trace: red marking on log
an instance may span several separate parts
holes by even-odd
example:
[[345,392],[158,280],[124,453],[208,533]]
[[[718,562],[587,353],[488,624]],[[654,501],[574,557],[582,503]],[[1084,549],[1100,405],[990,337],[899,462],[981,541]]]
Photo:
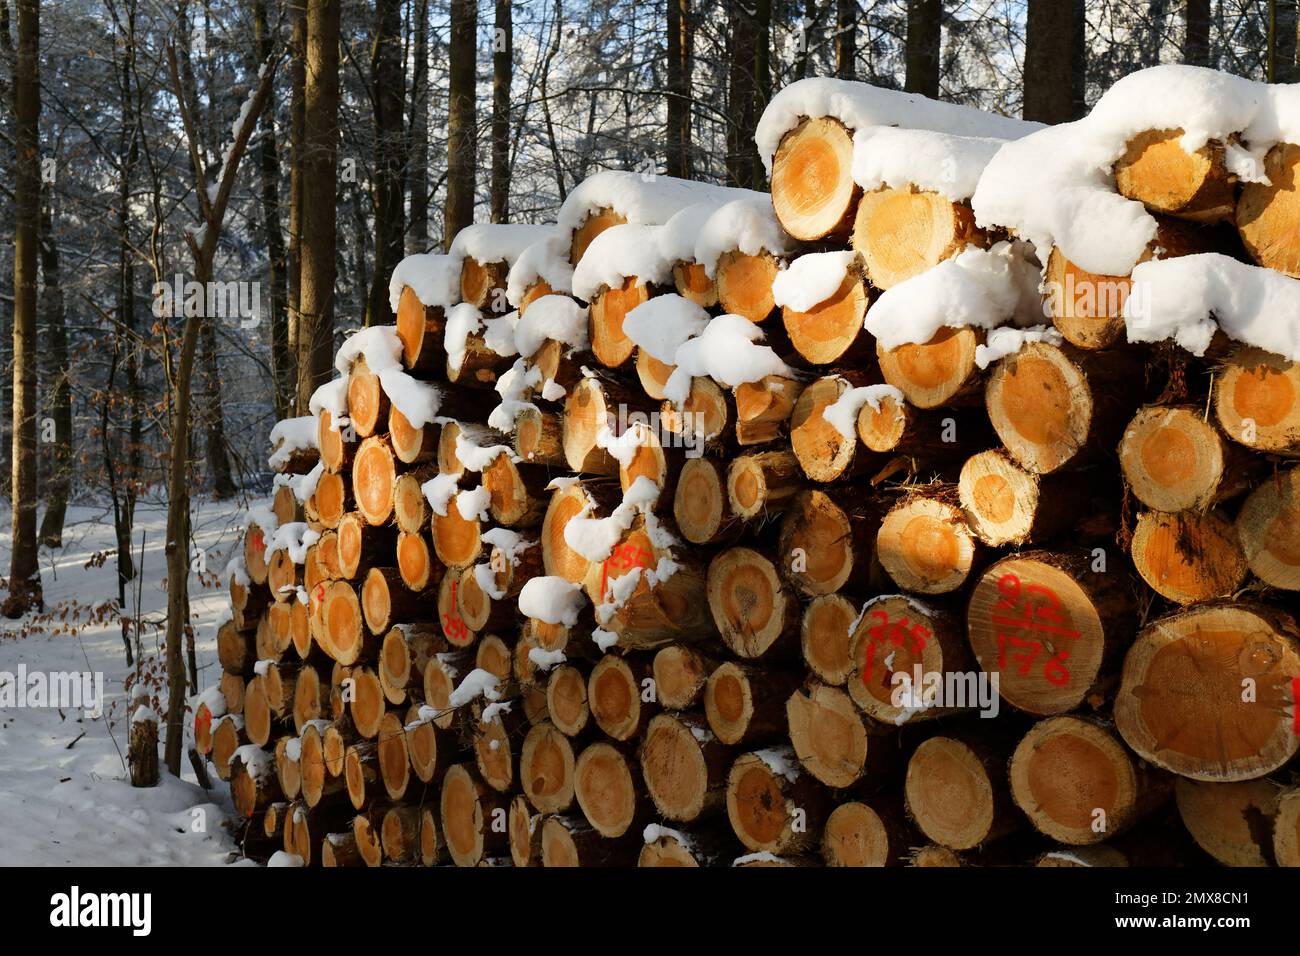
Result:
[[[1007,647],[1022,649],[1023,653],[1010,655],[1020,675],[1028,675],[1044,647],[1043,641],[1002,631],[1004,627],[1011,631],[1019,630],[1075,639],[1080,636],[1080,632],[1069,628],[1062,615],[1060,598],[1048,587],[1031,584],[1024,587],[1017,575],[1008,572],[998,580],[998,589],[1003,596],[993,608],[990,620],[997,630],[999,651],[998,666],[1000,670],[1008,666]],[[1056,686],[1064,686],[1069,682],[1070,674],[1064,662],[1070,655],[1069,650],[1061,650],[1043,663],[1042,672],[1044,679]],[[1042,597],[1043,601],[1035,605],[1034,596]],[[1023,598],[1023,602],[1018,608],[1017,603]]]

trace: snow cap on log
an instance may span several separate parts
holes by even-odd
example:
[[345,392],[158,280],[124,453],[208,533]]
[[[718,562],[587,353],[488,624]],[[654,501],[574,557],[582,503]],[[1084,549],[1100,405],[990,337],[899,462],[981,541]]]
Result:
[[413,254],[401,260],[391,275],[389,285],[389,300],[391,311],[397,313],[403,288],[410,286],[423,305],[447,308],[459,300],[459,292],[461,259],[434,253]]
[[602,208],[608,208],[621,215],[626,222],[633,224],[662,225],[678,212],[696,203],[711,201],[719,204],[752,196],[751,191],[679,179],[663,175],[611,170],[598,173],[583,181],[566,198],[557,216],[557,226],[566,248],[573,232],[580,227],[588,215]]
[[974,193],[983,170],[1006,140],[985,136],[964,136],[925,129],[908,129],[889,126],[859,128],[854,135],[852,174],[854,181],[868,192],[884,186],[903,189],[912,186],[937,193],[954,202],[967,201]]

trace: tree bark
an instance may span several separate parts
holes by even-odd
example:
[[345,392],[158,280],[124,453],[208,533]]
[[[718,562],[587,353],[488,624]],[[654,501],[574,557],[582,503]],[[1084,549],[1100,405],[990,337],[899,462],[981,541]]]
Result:
[[666,0],[667,14],[667,79],[668,87],[667,110],[667,175],[690,179],[692,169],[691,154],[691,83],[692,37],[690,31],[690,0]]
[[1270,83],[1294,83],[1300,73],[1297,67],[1297,43],[1298,13],[1296,0],[1270,0],[1269,56],[1267,78]]
[[34,605],[43,606],[37,550],[37,477],[36,426],[37,376],[36,308],[39,183],[39,129],[40,96],[38,74],[39,22],[39,0],[17,0],[18,40],[13,98],[15,115],[15,199],[14,258],[12,455],[11,459],[12,547],[9,581],[10,596],[3,608],[6,617],[20,617]]
[[[267,273],[270,295],[271,346],[274,408],[278,419],[290,417],[293,402],[295,354],[289,351],[289,321],[287,313],[285,280],[286,264],[285,242],[282,234],[279,197],[279,162],[275,128],[275,99],[272,95],[261,118],[262,132],[259,149],[260,186],[263,226],[267,251]],[[267,61],[273,52],[265,0],[254,0],[254,25],[257,60],[259,64]]]
[[287,282],[287,349],[295,370],[294,392],[290,399],[298,416],[306,413],[306,402],[299,399],[303,388],[303,327],[300,303],[301,275],[301,246],[303,195],[303,165],[305,150],[305,97],[306,57],[306,0],[290,0],[289,11],[292,21],[292,33],[290,45],[290,147]]
[[1184,62],[1193,65],[1210,66],[1209,45],[1209,33],[1211,14],[1211,0],[1186,0],[1186,17],[1184,41],[1182,54]]
[[509,199],[510,93],[513,68],[513,38],[511,0],[495,0],[495,31],[493,47],[493,91],[491,137],[491,222],[506,223],[509,217]]
[[728,92],[729,115],[733,119],[727,130],[727,173],[731,185],[761,189],[764,181],[764,170],[753,141],[757,120],[770,95],[769,40],[771,9],[770,0],[756,0],[753,11],[738,3],[729,6],[729,31],[732,57],[729,65]]
[[336,202],[339,87],[339,0],[307,0],[303,152],[301,171],[300,251],[301,267],[299,296],[300,322],[298,411],[306,411],[312,392],[329,379],[331,367],[334,314],[334,289],[336,273]]
[[59,254],[52,227],[51,197],[48,189],[41,215],[41,244],[40,253],[45,319],[48,330],[47,388],[53,395],[53,418],[54,432],[49,467],[46,511],[40,527],[39,541],[47,547],[56,548],[62,546],[62,534],[72,479],[72,413],[68,350],[64,300],[59,271]]
[[1084,13],[1082,0],[1031,0],[1026,17],[1023,118],[1053,124],[1077,119],[1084,112],[1083,91],[1084,56]]
[[473,222],[476,179],[476,155],[477,141],[475,124],[477,4],[472,0],[451,0],[451,37],[449,55],[449,89],[447,158],[447,186],[444,217],[443,247],[448,250],[459,231]]
[[906,62],[905,91],[937,99],[939,92],[942,9],[941,0],[909,0],[905,58]]
[[415,40],[414,44],[408,153],[409,165],[407,177],[410,194],[410,219],[407,238],[407,253],[412,254],[426,251],[428,243],[429,180],[428,175],[429,136],[428,127],[428,35],[428,0],[420,0],[413,7]]
[[835,60],[835,75],[842,79],[856,80],[856,57],[857,51],[856,38],[857,20],[859,13],[857,0],[836,0],[836,29],[834,46]]
[[374,37],[371,58],[375,135],[374,158],[375,258],[365,315],[366,326],[391,324],[393,317],[388,301],[387,283],[389,275],[403,256],[404,236],[403,170],[406,164],[406,143],[403,119],[403,108],[405,84],[401,27],[402,0],[376,0]]

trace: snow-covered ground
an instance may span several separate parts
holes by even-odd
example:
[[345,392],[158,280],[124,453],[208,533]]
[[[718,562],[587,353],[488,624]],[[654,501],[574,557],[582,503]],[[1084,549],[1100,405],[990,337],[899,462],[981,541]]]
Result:
[[[129,674],[116,610],[104,616],[95,610],[117,595],[115,556],[98,562],[91,559],[116,547],[111,512],[84,506],[69,509],[62,549],[41,549],[41,567],[47,613],[15,621],[0,618],[0,672],[103,672],[103,717],[50,707],[0,707],[0,865],[213,865],[225,863],[235,843],[221,824],[231,813],[228,787],[213,776],[210,794],[200,787],[186,757],[181,780],[163,770],[161,786],[150,789],[131,788],[124,761],[128,731],[124,682]],[[208,574],[191,574],[191,601],[194,618],[200,691],[221,676],[215,649],[215,622],[228,600],[218,578],[241,527],[242,502],[194,502],[195,541],[203,551]],[[163,674],[163,629],[166,603],[164,554],[165,504],[153,500],[138,505],[133,543],[138,560],[144,534],[142,587],[140,593],[146,665]],[[11,544],[9,511],[0,508],[0,575],[8,572]],[[127,606],[134,615],[135,582]],[[159,693],[158,706],[166,707],[165,693]]]

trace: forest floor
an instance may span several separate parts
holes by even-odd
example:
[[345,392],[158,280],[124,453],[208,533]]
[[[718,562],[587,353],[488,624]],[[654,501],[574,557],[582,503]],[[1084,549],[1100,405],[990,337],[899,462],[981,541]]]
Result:
[[[235,845],[222,823],[232,812],[227,786],[213,775],[211,792],[201,789],[186,756],[180,780],[163,771],[161,785],[150,789],[131,788],[124,761],[128,731],[126,682],[135,670],[126,663],[119,613],[116,608],[117,574],[112,513],[92,507],[71,507],[61,549],[40,549],[46,612],[15,621],[0,619],[0,683],[36,673],[103,673],[103,716],[90,717],[80,708],[13,706],[0,697],[0,865],[212,865],[224,863]],[[221,673],[216,657],[216,623],[229,602],[219,576],[242,531],[242,502],[193,502],[194,539],[204,554],[199,576],[190,579],[200,691],[217,681]],[[167,699],[162,687],[165,625],[165,502],[143,500],[137,507],[134,548],[139,562],[143,534],[143,571],[128,595],[128,616],[135,618],[138,592],[142,634],[144,683],[153,691],[155,709],[162,715]],[[0,574],[10,566],[9,511],[0,508]]]

